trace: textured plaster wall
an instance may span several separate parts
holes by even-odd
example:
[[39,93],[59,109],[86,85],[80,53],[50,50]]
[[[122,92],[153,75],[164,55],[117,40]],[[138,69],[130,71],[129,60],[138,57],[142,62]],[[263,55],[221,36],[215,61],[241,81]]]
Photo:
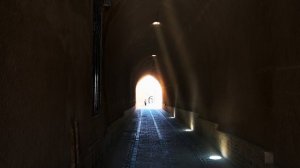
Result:
[[[73,167],[77,161],[81,167],[92,167],[93,162],[91,154],[95,156],[102,138],[105,126],[103,113],[100,117],[92,117],[92,54],[92,22],[91,1],[47,0],[42,1],[2,0],[0,4],[0,102],[0,168],[62,168]],[[74,148],[78,148],[77,155]]]
[[[166,87],[169,100],[168,104],[199,113],[200,117],[219,124],[221,130],[234,135],[274,153],[275,164],[281,167],[299,167],[300,162],[297,157],[300,150],[299,139],[299,97],[300,67],[299,47],[300,41],[299,2],[295,0],[280,1],[262,0],[250,0],[242,1],[234,0],[224,1],[207,0],[175,1],[168,0],[162,1],[141,1],[135,0],[123,1],[119,0],[113,2],[113,7],[106,12],[106,33],[105,48],[110,60],[107,66],[116,61],[121,62],[111,68],[116,68],[115,75],[122,74],[117,83],[109,86],[125,86],[132,95],[126,98],[126,93],[117,89],[119,102],[127,99],[134,100],[134,81],[130,77],[131,85],[127,86],[128,74],[142,74],[152,67],[150,63],[143,68],[136,68],[153,53],[157,53],[158,68]],[[158,28],[152,28],[151,23],[155,20],[159,20],[163,24]]]

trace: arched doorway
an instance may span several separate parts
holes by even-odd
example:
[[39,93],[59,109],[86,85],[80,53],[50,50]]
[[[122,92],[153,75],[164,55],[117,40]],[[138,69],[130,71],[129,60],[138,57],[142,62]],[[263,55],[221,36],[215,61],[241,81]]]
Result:
[[154,77],[150,75],[146,75],[139,80],[136,86],[136,108],[139,109],[147,108],[150,109],[160,109],[162,108],[163,100],[162,88],[158,80]]

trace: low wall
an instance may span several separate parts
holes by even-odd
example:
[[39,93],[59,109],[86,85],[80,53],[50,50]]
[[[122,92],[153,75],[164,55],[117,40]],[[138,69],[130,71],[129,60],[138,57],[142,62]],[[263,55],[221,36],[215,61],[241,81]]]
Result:
[[176,116],[177,119],[182,122],[187,126],[194,130],[198,134],[203,137],[204,137],[210,142],[219,150],[223,157],[229,160],[236,166],[242,168],[274,168],[273,159],[273,154],[261,148],[233,135],[218,130],[218,124],[200,118],[198,114],[194,112],[188,111],[182,109],[178,109],[173,107],[167,107],[164,109],[171,113],[171,115]]

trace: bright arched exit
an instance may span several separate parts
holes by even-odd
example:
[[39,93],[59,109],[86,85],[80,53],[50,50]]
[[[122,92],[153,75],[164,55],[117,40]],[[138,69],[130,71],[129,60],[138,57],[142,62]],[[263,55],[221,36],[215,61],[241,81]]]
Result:
[[141,109],[145,108],[152,109],[161,109],[162,107],[163,101],[163,97],[162,88],[158,80],[154,77],[150,75],[146,75],[139,80],[136,86],[136,108]]

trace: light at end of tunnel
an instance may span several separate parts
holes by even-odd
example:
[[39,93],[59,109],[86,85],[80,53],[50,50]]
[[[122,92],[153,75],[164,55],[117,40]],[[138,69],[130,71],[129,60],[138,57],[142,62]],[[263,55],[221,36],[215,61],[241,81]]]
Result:
[[217,155],[212,155],[208,158],[211,160],[221,160],[223,158],[221,156]]
[[136,88],[136,107],[139,109],[162,109],[163,99],[162,88],[158,80],[152,76],[150,75],[146,75],[143,77],[138,82]]
[[152,57],[156,57],[158,55],[153,54]]
[[152,23],[152,25],[157,26],[161,24],[160,22],[156,21]]

